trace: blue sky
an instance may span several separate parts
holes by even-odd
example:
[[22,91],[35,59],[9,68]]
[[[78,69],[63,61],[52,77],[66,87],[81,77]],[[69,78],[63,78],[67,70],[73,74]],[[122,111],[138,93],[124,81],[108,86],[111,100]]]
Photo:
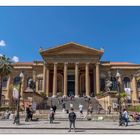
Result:
[[55,46],[70,42],[72,41],[80,44],[89,46],[97,49],[104,48],[105,52],[102,58],[103,61],[118,61],[131,62],[140,64],[140,56],[139,58],[140,50],[140,7],[0,7],[0,41],[4,40],[5,44],[0,43],[0,54],[4,54],[11,58],[15,56],[19,57],[19,60],[23,62],[29,62],[35,60],[43,60],[38,52],[40,46],[46,48]]

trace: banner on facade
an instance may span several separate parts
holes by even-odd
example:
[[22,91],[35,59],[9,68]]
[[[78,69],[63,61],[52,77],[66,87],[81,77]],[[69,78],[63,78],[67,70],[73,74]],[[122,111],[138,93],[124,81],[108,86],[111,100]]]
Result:
[[130,101],[131,97],[131,89],[129,88],[125,88],[124,90],[127,96],[127,100],[128,98]]
[[19,91],[17,87],[14,87],[13,90],[13,97],[16,101],[19,97]]

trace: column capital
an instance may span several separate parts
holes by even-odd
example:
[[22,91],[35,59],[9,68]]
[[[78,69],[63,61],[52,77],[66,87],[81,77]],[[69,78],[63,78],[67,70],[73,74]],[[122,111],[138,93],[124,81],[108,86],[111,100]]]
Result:
[[49,64],[46,64],[46,68],[49,69]]
[[88,98],[90,90],[89,87],[89,63],[86,63],[85,70],[85,75],[86,73],[85,78],[85,83],[86,91],[86,95]]
[[50,64],[48,62],[44,62],[44,65],[47,66]]
[[54,65],[57,65],[58,63],[59,62],[54,62]]
[[79,62],[75,62],[75,65],[79,65]]
[[33,70],[33,75],[36,75],[36,70]]
[[86,61],[86,65],[89,65],[91,63],[87,62]]
[[95,65],[99,65],[100,63],[101,62],[96,62]]
[[68,62],[64,62],[64,65],[68,65]]

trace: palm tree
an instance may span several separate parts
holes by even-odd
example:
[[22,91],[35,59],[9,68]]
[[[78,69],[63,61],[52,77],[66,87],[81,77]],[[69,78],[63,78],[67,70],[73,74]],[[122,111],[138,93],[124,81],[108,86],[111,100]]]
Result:
[[11,59],[6,57],[5,55],[1,56],[0,57],[0,84],[1,82],[0,87],[0,106],[1,106],[2,92],[2,87],[3,77],[8,75],[12,72],[13,68]]

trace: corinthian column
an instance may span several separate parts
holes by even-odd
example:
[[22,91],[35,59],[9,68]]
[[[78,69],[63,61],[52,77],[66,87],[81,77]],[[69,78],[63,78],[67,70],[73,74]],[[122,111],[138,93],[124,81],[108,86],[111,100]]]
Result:
[[46,95],[48,98],[49,94],[49,67],[50,66],[46,65]]
[[21,83],[22,83],[21,86],[21,98],[19,99],[23,100],[24,96],[24,94],[23,96],[24,92],[25,80],[25,76],[23,76]]
[[89,96],[89,63],[86,63],[86,69],[85,67],[86,71],[86,74],[85,79],[86,83],[85,87],[86,85],[86,96]]
[[51,97],[56,97],[57,87],[57,63],[54,63],[54,68],[53,81],[53,96]]
[[75,63],[75,97],[79,97],[79,72],[78,67],[79,63]]
[[64,95],[62,96],[66,97],[67,95],[67,64],[69,63],[64,63]]
[[134,104],[138,97],[137,94],[137,90],[136,86],[137,88],[136,83],[136,79],[135,75],[133,75],[132,82],[131,81],[132,93],[132,102],[133,100],[132,104],[133,102]]
[[46,80],[46,64],[44,62],[43,71],[43,85],[42,89],[45,94],[46,88],[45,90]]
[[10,88],[11,80],[11,75],[9,75],[8,78],[7,86],[7,90],[6,99],[5,99],[7,104],[9,105],[10,103],[10,90],[11,86]]
[[99,69],[99,63],[97,61],[96,66],[96,93],[97,95],[100,91],[100,82]]

